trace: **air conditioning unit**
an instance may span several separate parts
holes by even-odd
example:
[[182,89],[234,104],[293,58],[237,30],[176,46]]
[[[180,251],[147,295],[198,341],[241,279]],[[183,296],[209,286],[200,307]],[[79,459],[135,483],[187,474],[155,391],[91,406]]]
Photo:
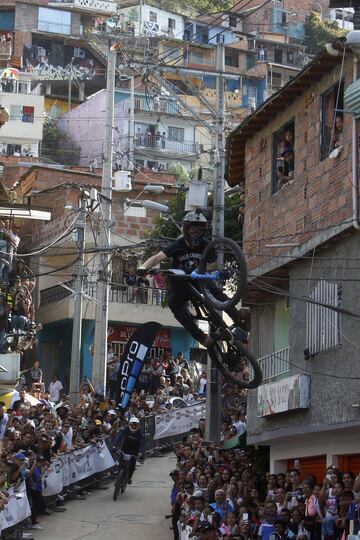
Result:
[[112,182],[113,186],[112,186],[114,191],[121,192],[129,192],[132,190],[131,175],[131,171],[126,170],[122,170],[120,171],[116,171],[113,176]]

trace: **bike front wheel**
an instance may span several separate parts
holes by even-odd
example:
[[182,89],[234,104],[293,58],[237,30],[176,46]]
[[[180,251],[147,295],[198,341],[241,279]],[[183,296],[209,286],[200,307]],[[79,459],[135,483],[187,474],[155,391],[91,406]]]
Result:
[[[235,339],[232,343],[227,343],[215,341],[212,347],[208,347],[208,353],[218,369],[223,375],[227,382],[231,383],[242,389],[252,389],[256,388],[261,384],[263,376],[260,366],[253,354]],[[245,363],[244,367],[241,363]],[[242,367],[242,374],[240,371]]]
[[124,474],[125,472],[123,468],[122,469],[118,471],[114,487],[113,500],[116,501],[120,492],[120,488],[122,493],[124,493],[123,492],[122,488],[124,479]]
[[208,244],[203,253],[199,266],[199,273],[203,274],[207,272],[209,267],[221,272],[221,278],[216,282],[205,279],[200,281],[200,287],[201,291],[209,305],[214,309],[222,311],[234,306],[239,302],[244,292],[247,281],[247,266],[245,257],[240,247],[234,240],[226,238],[216,238]]

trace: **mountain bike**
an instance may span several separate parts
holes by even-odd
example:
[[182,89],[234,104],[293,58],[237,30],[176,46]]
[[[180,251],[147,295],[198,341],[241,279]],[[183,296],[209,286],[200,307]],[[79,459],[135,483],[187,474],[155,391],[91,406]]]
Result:
[[[237,305],[242,297],[245,290],[247,279],[247,269],[246,260],[242,251],[235,241],[225,238],[218,238],[213,240],[207,245],[200,261],[198,270],[189,273],[176,269],[168,269],[162,272],[167,274],[174,280],[181,280],[189,293],[194,311],[193,317],[199,321],[207,321],[209,328],[209,336],[213,339],[212,343],[207,349],[211,358],[226,380],[241,388],[252,389],[258,387],[262,381],[262,373],[258,362],[254,356],[243,343],[247,338],[247,332],[243,330],[236,324],[229,326],[222,317],[221,312]],[[239,373],[244,360],[249,366],[249,380],[241,379]]]
[[123,452],[116,449],[115,451],[118,455],[118,467],[117,474],[115,479],[113,496],[113,500],[116,501],[120,492],[123,494],[125,491],[127,486],[130,461],[132,458],[136,459],[135,456],[131,456],[123,453]]

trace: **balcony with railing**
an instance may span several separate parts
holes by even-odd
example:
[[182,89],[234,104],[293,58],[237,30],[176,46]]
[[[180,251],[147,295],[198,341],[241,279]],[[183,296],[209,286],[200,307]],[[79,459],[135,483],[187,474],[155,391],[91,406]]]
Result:
[[165,137],[158,135],[136,134],[135,139],[135,148],[146,148],[159,153],[170,154],[197,154],[199,146],[198,143],[191,141],[181,141],[171,140]]
[[[109,299],[110,303],[114,302],[124,304],[137,304],[160,307],[165,297],[165,290],[156,288],[135,286],[118,285],[114,285],[110,291]],[[42,307],[63,301],[72,295],[70,289],[74,289],[74,282],[70,281],[65,283],[66,288],[61,285],[57,285],[40,291],[40,307]],[[95,299],[97,292],[97,282],[86,282],[83,292],[85,297]]]
[[263,383],[265,383],[276,379],[289,373],[290,369],[290,346],[275,352],[259,358],[258,361],[263,374]]
[[53,7],[69,9],[69,8],[83,12],[90,12],[98,14],[115,14],[117,10],[117,5],[114,1],[98,0],[51,0],[48,5]]
[[134,104],[135,110],[151,112],[158,113],[160,112],[165,114],[174,115],[188,115],[188,114],[179,103],[174,100],[162,98],[156,99],[147,98],[140,96],[136,96],[134,100]]

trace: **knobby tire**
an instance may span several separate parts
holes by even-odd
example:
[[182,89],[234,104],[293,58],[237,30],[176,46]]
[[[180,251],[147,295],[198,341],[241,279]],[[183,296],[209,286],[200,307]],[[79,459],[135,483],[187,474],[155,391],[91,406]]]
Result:
[[251,389],[257,388],[261,383],[263,378],[261,369],[258,362],[252,353],[247,349],[238,341],[234,340],[232,347],[235,347],[239,355],[239,359],[242,357],[246,357],[253,369],[254,375],[252,380],[247,381],[239,380],[225,364],[223,360],[223,352],[220,343],[215,342],[213,346],[208,348],[208,352],[211,358],[219,370],[224,375],[225,379],[238,387],[238,388]]
[[234,240],[227,238],[216,238],[208,244],[203,253],[199,266],[199,273],[205,273],[207,264],[208,263],[207,258],[211,252],[217,245],[221,245],[225,246],[231,250],[236,258],[239,272],[237,286],[232,297],[227,300],[222,301],[215,298],[207,286],[206,280],[200,280],[200,288],[207,302],[216,310],[224,310],[238,304],[242,297],[247,283],[247,266],[246,259],[240,247]]
[[123,467],[118,471],[117,476],[115,482],[114,488],[113,499],[115,501],[117,500],[119,493],[122,488],[124,471],[124,469]]

